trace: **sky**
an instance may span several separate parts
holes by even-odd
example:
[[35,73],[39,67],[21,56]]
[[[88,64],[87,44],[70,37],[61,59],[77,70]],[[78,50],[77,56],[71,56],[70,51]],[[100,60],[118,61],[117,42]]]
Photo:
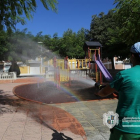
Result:
[[44,8],[43,5],[40,0],[36,0],[38,6],[35,13],[33,15],[33,19],[30,20],[30,21],[26,19],[26,25],[17,24],[16,27],[16,29],[18,29],[22,30],[26,28],[28,29],[28,31],[35,35],[39,32],[42,31],[42,35],[50,35],[52,38],[54,33],[58,33],[58,37],[62,37],[64,32],[68,30],[68,29],[72,29],[72,31],[77,33],[81,28],[90,29],[90,24],[92,19],[92,15],[97,15],[102,12],[103,12],[106,14],[107,14],[109,10],[113,9],[116,6],[112,3],[114,3],[114,0],[58,0],[59,4],[57,6],[58,12],[56,13],[50,9],[49,11]]

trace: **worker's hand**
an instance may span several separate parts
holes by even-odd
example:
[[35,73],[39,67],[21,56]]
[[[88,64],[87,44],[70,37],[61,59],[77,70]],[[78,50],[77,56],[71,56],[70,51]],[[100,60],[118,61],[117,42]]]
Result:
[[97,90],[101,90],[102,88],[106,87],[106,85],[102,85],[99,83],[95,83],[95,87]]
[[106,88],[106,85],[102,85],[99,83],[95,83],[95,93],[93,93],[97,96],[100,96],[98,94],[100,90],[104,88],[105,86]]

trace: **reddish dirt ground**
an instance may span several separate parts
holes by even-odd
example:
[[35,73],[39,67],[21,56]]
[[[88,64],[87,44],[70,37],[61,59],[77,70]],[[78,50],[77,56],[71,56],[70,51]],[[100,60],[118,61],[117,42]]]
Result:
[[57,86],[52,82],[47,82],[39,83],[26,84],[15,87],[13,91],[16,95],[22,98],[43,103],[51,104],[56,103],[57,103],[76,102],[80,100],[81,101],[95,100],[113,98],[115,97],[113,95],[107,96],[109,97],[103,98],[99,97],[94,94],[96,92],[95,88],[90,85],[83,83],[79,81],[72,81],[70,86],[69,87],[66,83],[60,84],[63,86],[59,88],[55,87]]

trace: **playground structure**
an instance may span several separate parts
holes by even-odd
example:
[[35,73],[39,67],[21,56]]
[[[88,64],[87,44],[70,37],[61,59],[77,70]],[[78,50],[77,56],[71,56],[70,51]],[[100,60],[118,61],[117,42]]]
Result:
[[112,77],[102,62],[100,58],[101,56],[101,51],[102,45],[98,42],[90,41],[86,41],[83,47],[83,50],[84,48],[86,58],[88,58],[89,62],[88,60],[89,69],[90,69],[89,73],[90,71],[89,76],[91,72],[92,72],[92,70],[95,75],[95,81],[100,83],[101,85],[103,80],[102,73],[103,75],[107,81],[111,81],[113,79]]
[[99,80],[101,84],[102,82],[102,74],[100,70],[99,72],[99,70],[96,63],[97,57],[98,55],[100,58],[100,52],[101,44],[98,42],[90,42],[86,41],[83,47],[83,48],[85,52],[85,56],[88,60],[89,70],[90,68],[89,75],[90,77],[91,75],[91,73],[95,75],[96,76],[92,76],[96,82],[99,82]]
[[71,80],[79,79],[77,78],[81,77],[86,78],[87,74],[88,67],[87,66],[87,62],[85,62],[89,60],[79,59],[74,59],[74,61],[71,60],[69,61],[68,57],[66,57],[63,59],[57,59],[55,56],[54,58],[48,61],[48,64],[46,72],[46,78],[50,80],[54,80],[54,81],[57,85],[57,87],[60,87],[60,82],[66,82],[69,86],[71,82]]
[[91,41],[92,42],[86,41],[83,47],[83,48],[85,52],[85,59],[68,59],[68,57],[66,57],[63,59],[58,59],[55,57],[51,60],[48,61],[48,64],[46,78],[51,78],[57,83],[57,87],[60,87],[60,83],[63,82],[67,82],[70,86],[71,80],[74,80],[79,77],[87,78],[87,75],[91,77],[97,83],[98,83],[102,84],[103,80],[103,75],[107,81],[111,81],[113,79],[112,77],[102,62],[100,58],[101,54],[101,50],[100,52],[102,46],[99,42],[95,42]]

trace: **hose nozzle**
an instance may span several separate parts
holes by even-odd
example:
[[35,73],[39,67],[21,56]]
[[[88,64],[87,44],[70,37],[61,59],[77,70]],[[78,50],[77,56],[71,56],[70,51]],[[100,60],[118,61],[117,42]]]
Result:
[[95,83],[95,88],[99,90],[100,90],[106,86],[107,85],[102,85],[99,83]]

